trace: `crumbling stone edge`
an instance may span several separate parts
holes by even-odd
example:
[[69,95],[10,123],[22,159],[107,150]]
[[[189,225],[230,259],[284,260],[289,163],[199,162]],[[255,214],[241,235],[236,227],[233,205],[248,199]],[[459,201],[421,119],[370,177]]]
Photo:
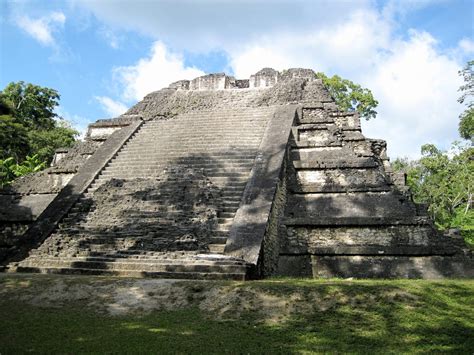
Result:
[[255,160],[248,182],[244,191],[240,206],[235,216],[225,248],[225,254],[241,259],[252,265],[256,266],[261,252],[262,245],[270,216],[272,205],[278,184],[292,125],[295,119],[297,110],[301,105],[287,105],[277,108],[266,129]]

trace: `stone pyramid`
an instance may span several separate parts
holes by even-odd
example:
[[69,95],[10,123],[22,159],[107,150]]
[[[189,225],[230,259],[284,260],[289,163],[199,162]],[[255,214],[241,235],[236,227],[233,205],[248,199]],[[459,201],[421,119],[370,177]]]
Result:
[[218,279],[244,279],[277,275],[323,277],[395,277],[418,278],[473,277],[472,254],[457,234],[445,235],[435,229],[425,210],[413,203],[403,175],[393,173],[386,152],[386,142],[363,137],[358,115],[353,112],[340,112],[320,80],[308,69],[291,69],[280,72],[265,68],[243,81],[224,74],[211,74],[189,81],[183,80],[148,95],[123,115],[91,124],[85,140],[71,149],[57,152],[53,166],[45,171],[19,180],[10,188],[0,192],[0,258],[7,272],[103,274],[123,276]]

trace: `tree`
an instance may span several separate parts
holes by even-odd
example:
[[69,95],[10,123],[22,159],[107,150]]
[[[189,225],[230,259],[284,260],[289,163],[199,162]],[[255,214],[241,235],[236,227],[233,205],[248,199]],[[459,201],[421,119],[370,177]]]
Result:
[[[6,86],[4,90],[0,91],[0,144],[1,178],[2,184],[11,180],[12,176],[17,176],[43,168],[50,163],[56,149],[71,146],[79,133],[71,127],[54,112],[59,103],[60,96],[56,90],[20,81],[16,83],[12,82]],[[32,165],[36,169],[31,169]]]
[[344,79],[336,75],[329,77],[320,72],[315,75],[321,79],[341,111],[357,111],[360,115],[362,117],[368,120],[376,117],[377,113],[375,109],[378,105],[378,101],[374,99],[372,92],[368,88],[363,88],[359,85],[354,83],[350,80]]
[[32,156],[27,156],[25,161],[21,164],[16,164],[13,157],[10,157],[6,159],[0,159],[0,188],[11,183],[15,178],[31,173],[37,172],[45,168],[45,163],[40,160],[37,155]]
[[21,124],[16,122],[16,120],[10,115],[0,115],[0,159],[4,159],[11,156],[16,162],[23,160],[30,152],[30,147],[28,134],[28,130]]
[[34,129],[50,129],[54,128],[57,115],[54,110],[59,104],[60,96],[56,90],[31,84],[21,81],[16,83],[13,82],[7,85],[1,93],[3,101],[9,103],[13,109],[13,115],[18,121],[26,127]]
[[28,133],[31,151],[35,153],[39,158],[42,161],[49,163],[53,157],[55,152],[58,148],[71,147],[75,141],[75,138],[78,134],[78,132],[72,128],[59,124],[51,130],[33,130]]
[[423,145],[421,149],[422,157],[416,161],[410,161],[406,159],[398,159],[391,165],[396,170],[404,170],[407,174],[407,183],[412,192],[415,203],[425,203],[429,205],[429,212],[434,220],[437,227],[441,229],[454,228],[459,228],[464,236],[470,243],[474,244],[474,213],[473,209],[474,185],[474,149],[469,145],[454,143],[450,152],[442,151],[432,144]]
[[459,128],[459,132],[461,137],[467,140],[473,140],[474,136],[474,100],[473,102],[474,94],[474,60],[468,62],[464,68],[458,73],[463,77],[465,84],[460,87],[459,89],[462,93],[461,97],[457,101],[461,103],[466,103],[467,109],[460,115]]

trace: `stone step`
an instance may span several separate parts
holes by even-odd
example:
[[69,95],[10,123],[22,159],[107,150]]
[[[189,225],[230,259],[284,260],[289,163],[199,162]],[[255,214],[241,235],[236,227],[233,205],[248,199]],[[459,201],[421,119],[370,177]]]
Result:
[[219,217],[218,220],[219,225],[231,225],[233,222],[233,216],[232,218],[228,217]]
[[227,120],[224,125],[220,122],[201,120],[196,120],[189,122],[181,122],[175,121],[175,124],[161,125],[154,126],[150,125],[145,125],[142,130],[142,132],[148,132],[165,133],[171,129],[175,130],[182,134],[185,133],[192,132],[197,129],[204,132],[232,132],[232,128],[237,132],[253,132],[252,128],[264,130],[265,126],[265,122],[261,122],[246,120]]
[[195,146],[204,147],[213,147],[220,146],[224,147],[233,146],[237,147],[240,145],[259,144],[263,135],[263,132],[259,132],[254,136],[250,136],[250,132],[244,132],[232,135],[226,134],[217,135],[214,133],[207,136],[200,129],[196,129],[192,134],[186,135],[166,135],[166,133],[159,133],[153,134],[149,132],[143,132],[132,138],[125,144],[122,146],[120,151],[131,148],[138,148],[145,146],[156,147],[162,149],[174,149],[182,147],[191,148]]
[[[186,149],[176,143],[174,144],[167,145],[161,149],[150,149],[147,151],[144,149],[136,149],[146,156],[153,156],[157,153],[164,153],[168,154],[172,157],[198,157],[205,154],[205,157],[214,157],[218,158],[223,157],[253,157],[258,143],[251,147],[240,146],[235,144],[220,144],[213,146],[206,145],[208,146],[203,147],[192,145]],[[128,155],[135,153],[135,150],[129,149],[123,149],[117,154]],[[223,154],[224,151],[228,154]]]
[[246,265],[245,261],[220,254],[191,252],[157,252],[137,249],[135,250],[116,250],[111,253],[95,253],[85,254],[78,256],[65,256],[59,257],[49,256],[45,256],[41,254],[31,256],[23,261],[15,263],[17,266],[28,262],[36,261],[39,263],[45,260],[72,259],[79,261],[93,261],[98,262],[103,261],[108,262],[119,261],[123,261],[131,263],[139,263],[144,261],[164,265],[217,265],[225,266],[229,265],[233,266],[237,265],[244,266]]
[[224,212],[231,212],[235,214],[235,213],[239,207],[239,205],[236,206],[232,205],[230,206],[224,206],[219,208],[219,211]]
[[[220,183],[213,181],[221,190],[223,194],[223,198],[226,200],[240,200],[244,189],[246,184],[245,182],[228,181],[224,181]],[[98,180],[91,185],[86,192],[85,197],[89,198],[93,198],[93,193],[109,179],[104,179],[102,180]],[[172,199],[173,195],[162,191],[160,195],[162,199]],[[131,179],[128,177],[123,177],[117,176],[114,178],[118,178]]]
[[[181,209],[176,209],[175,207],[158,205],[158,209],[148,210],[144,209],[140,209],[136,211],[137,212],[129,215],[132,216],[141,216],[145,218],[150,215],[160,215],[164,214],[173,216],[173,218],[182,215],[189,213]],[[96,209],[84,210],[79,207],[75,207],[71,209],[67,215],[62,221],[65,221],[66,219],[79,218],[88,214],[92,213]],[[222,212],[235,212],[238,208],[240,204],[237,202],[229,202],[225,203],[221,203],[218,210]],[[157,207],[157,203],[161,200],[154,200],[150,201],[143,201],[144,203],[148,202],[151,207]]]
[[[263,129],[250,128],[243,131],[215,131],[204,132],[200,128],[200,135],[196,135],[196,128],[194,131],[176,132],[173,136],[174,138],[195,140],[204,143],[208,142],[211,143],[224,138],[228,138],[234,140],[258,140],[261,138]],[[138,134],[132,137],[130,141],[128,141],[127,146],[139,140],[148,141],[155,141],[158,143],[163,142],[162,137],[165,132],[158,130],[146,130],[138,132]],[[165,140],[171,136],[165,137]]]
[[[243,186],[237,186],[237,183],[232,183],[232,185],[235,185],[235,189],[232,187],[226,186],[224,191],[225,195],[223,198],[224,201],[229,201],[240,202],[242,197],[242,193],[244,189],[245,185]],[[106,181],[102,181],[102,182],[93,186],[88,189],[86,193],[84,193],[84,197],[79,201],[86,203],[94,198],[94,192]],[[173,196],[164,194],[162,196],[165,198]]]
[[[253,146],[260,144],[260,138],[250,138],[236,137],[234,138],[230,136],[209,138],[201,137],[194,139],[190,137],[183,137],[175,136],[174,138],[182,143],[178,147],[174,144],[169,143],[158,140],[152,137],[140,136],[140,139],[130,141],[127,145],[123,146],[122,151],[133,149],[148,148],[162,150],[167,150],[171,148],[181,148],[182,147],[190,149],[194,147],[212,147],[241,146],[243,147],[249,145]],[[204,141],[212,139],[212,141]]]
[[245,264],[239,261],[234,262],[230,261],[223,261],[191,260],[181,259],[183,260],[152,259],[146,258],[136,259],[105,257],[89,257],[31,257],[19,263],[18,266],[29,267],[74,267],[96,269],[121,270],[134,270],[142,268],[142,270],[160,272],[167,271],[190,272],[238,272],[246,268]]
[[[153,233],[152,240],[155,235],[160,235],[179,236],[186,233],[191,233],[195,226],[185,227],[178,228],[175,224],[175,220],[171,218],[153,218],[134,219],[126,219],[128,225],[122,233],[121,226],[114,230],[109,229],[112,236],[143,237],[149,233]],[[97,221],[86,216],[80,219],[70,219],[66,216],[58,225],[57,232],[63,234],[82,234],[99,235],[107,232],[107,226],[97,222]],[[224,213],[220,213],[217,219],[217,225],[213,228],[216,234],[220,236],[219,232],[227,230],[226,228],[232,224],[225,220],[233,220],[235,213],[229,212]],[[129,226],[135,220],[136,227]],[[174,227],[170,231],[170,226]]]
[[208,170],[212,171],[216,169],[222,170],[245,169],[251,170],[254,164],[254,159],[249,159],[245,161],[235,161],[230,162],[220,161],[211,161],[203,163],[198,161],[191,161],[179,160],[175,161],[171,160],[161,160],[161,159],[145,161],[118,159],[110,162],[105,168],[108,169],[112,167],[117,168],[133,169],[137,168],[146,167],[155,169],[186,168],[191,168],[199,171],[202,170]]
[[[254,164],[254,161],[249,159],[245,161],[228,163],[224,162],[202,162],[194,161],[184,162],[186,161],[173,162],[172,166],[182,168],[191,168],[197,170],[211,171],[220,170],[229,171],[238,170],[246,170],[250,171]],[[104,169],[104,171],[113,167],[115,169],[132,169],[144,166],[158,170],[158,169],[170,168],[170,162],[165,160],[161,161],[156,160],[145,164],[143,162],[133,161],[126,162],[126,161],[115,160],[107,165]]]
[[254,164],[254,158],[234,160],[215,160],[209,159],[203,160],[183,158],[179,158],[175,159],[166,156],[162,157],[156,157],[156,159],[142,159],[141,157],[136,159],[125,157],[120,157],[109,162],[106,167],[134,168],[136,167],[164,168],[168,169],[173,168],[192,168],[197,170],[208,169],[206,170],[221,169],[239,169],[246,168],[250,170]]
[[176,120],[173,122],[169,122],[159,125],[155,125],[145,124],[142,129],[145,131],[155,131],[158,133],[162,132],[165,133],[170,130],[175,130],[181,133],[184,132],[192,132],[193,129],[198,129],[206,132],[230,131],[234,129],[241,132],[245,131],[253,127],[262,129],[266,126],[264,120],[261,121],[257,120],[249,120],[225,118],[223,117],[218,121],[216,116],[214,120],[205,120],[199,119],[191,120],[187,120],[187,122],[182,122],[185,120]]
[[132,249],[134,250],[127,249],[123,250],[117,249],[110,253],[96,252],[98,253],[90,252],[81,256],[85,257],[89,257],[93,256],[98,257],[110,257],[114,259],[119,258],[151,259],[158,260],[166,260],[166,262],[175,262],[180,263],[184,260],[191,262],[202,260],[220,262],[226,262],[230,260],[234,262],[243,262],[238,260],[218,254],[203,254],[198,251],[176,251],[172,252],[168,251],[154,251],[138,249]]
[[246,272],[235,273],[213,272],[195,272],[191,271],[181,272],[159,272],[140,270],[118,270],[98,269],[76,268],[78,267],[65,268],[43,267],[15,267],[17,268],[10,270],[16,272],[39,273],[45,274],[94,275],[101,275],[125,277],[148,278],[188,279],[221,280],[229,280],[244,281],[246,277]]
[[[207,165],[203,164],[175,164],[171,165],[171,166],[175,167],[186,168],[190,168],[208,173],[223,172],[241,172],[250,171],[253,165],[253,162],[249,162],[246,164],[234,164],[230,166],[224,166],[220,164]],[[170,163],[169,165],[164,162],[151,162],[147,165],[135,162],[129,164],[119,163],[115,163],[110,164],[104,168],[103,172],[112,170],[117,171],[127,171],[139,169],[142,170],[158,171],[162,171],[170,168]]]
[[[193,153],[188,152],[184,153],[180,151],[180,154],[171,154],[163,155],[162,158],[167,160],[172,159],[182,159],[179,161],[195,160],[199,160],[214,161],[218,162],[225,161],[232,162],[236,161],[241,160],[255,159],[255,150],[245,151],[228,151],[226,154],[221,151],[215,151],[207,153],[205,156],[192,152]],[[153,155],[147,155],[148,152],[144,152],[139,156],[135,156],[122,151],[110,161],[114,161],[121,157],[126,157],[128,154],[130,157],[128,161],[141,161],[146,162],[148,158]]]
[[[122,147],[121,152],[129,149],[138,149],[142,147],[161,150],[178,149],[183,147],[190,149],[194,147],[241,147],[245,148],[248,145],[254,146],[259,144],[261,140],[261,137],[245,137],[246,133],[238,136],[227,136],[215,137],[215,136],[207,138],[202,136],[196,137],[188,137],[174,136],[175,142],[163,140],[162,138],[144,135],[141,135],[135,139],[133,139],[127,144]],[[181,142],[178,146],[177,142]]]
[[224,243],[218,244],[209,244],[208,246],[210,254],[211,253],[219,254],[223,254],[225,249],[225,241]]
[[[215,185],[221,188],[228,187],[230,189],[240,187],[244,187],[247,182],[246,176],[207,176]],[[157,179],[160,175],[152,176],[149,174],[124,174],[126,173],[118,174],[118,173],[113,175],[109,174],[105,175],[101,175],[93,182],[102,184],[104,182],[111,180],[112,178],[129,180],[134,179]],[[184,179],[178,179],[170,177],[162,182],[166,185],[173,184],[183,184],[183,186],[187,185]]]
[[[211,181],[214,184],[226,193],[238,192],[245,187],[247,183],[247,179],[240,177],[239,178],[235,177],[220,176],[218,177],[208,177]],[[101,175],[89,187],[88,191],[103,184],[113,178],[118,179],[147,179],[154,178],[149,175],[116,174],[114,175]],[[174,184],[178,184],[183,181],[168,179],[163,184],[169,185]],[[162,192],[165,192],[161,195],[165,196],[167,195],[164,186]]]
[[245,141],[247,140],[238,140],[234,141],[227,139],[220,142],[216,141],[212,143],[202,144],[204,143],[194,142],[191,140],[178,146],[176,145],[166,145],[162,143],[152,142],[137,142],[137,146],[127,146],[122,149],[121,152],[142,152],[147,149],[147,153],[160,152],[181,152],[186,153],[200,151],[224,149],[254,149],[261,143],[257,140]]
[[248,172],[252,169],[252,165],[248,164],[244,165],[242,164],[226,167],[221,166],[217,167],[198,166],[191,164],[182,164],[178,165],[170,164],[163,164],[160,162],[152,162],[146,165],[138,163],[132,164],[111,164],[106,167],[102,172],[102,173],[110,171],[118,172],[137,171],[147,172],[160,173],[164,171],[169,171],[170,168],[174,168],[193,169],[197,171],[200,171],[208,175],[216,174],[229,173],[244,173]]
[[209,112],[200,111],[198,114],[192,115],[187,113],[168,120],[155,120],[147,121],[144,126],[146,128],[156,126],[160,127],[161,126],[172,125],[176,123],[182,125],[184,120],[185,121],[190,124],[194,122],[211,122],[215,125],[223,125],[228,122],[234,121],[239,122],[246,122],[248,123],[265,121],[267,117],[264,117],[270,113],[270,111],[265,112],[261,111],[247,112],[239,112],[239,114],[228,114],[221,111]]
[[[131,176],[135,174],[139,175],[142,174],[147,174],[154,175],[158,176],[159,174],[163,173],[164,169],[151,169],[146,167],[140,168],[128,169],[128,170],[121,168],[117,169],[112,167],[106,169],[101,172],[100,176],[107,177],[116,175],[125,176]],[[250,172],[250,170],[234,171],[229,171],[223,170],[219,171],[206,171],[205,174],[210,177],[236,177],[241,178],[247,176]]]
[[215,154],[226,150],[229,154],[229,159],[254,158],[258,148],[258,144],[246,146],[233,145],[229,146],[220,144],[222,145],[201,147],[199,146],[194,146],[187,148],[176,146],[165,149],[156,148],[136,149],[127,149],[119,152],[119,157],[127,158],[132,160],[136,158],[138,160],[145,161],[154,159],[165,158],[169,160],[174,160],[178,161],[188,157],[201,157],[212,161],[212,158]]
[[375,168],[379,166],[379,162],[376,162],[374,158],[362,157],[349,157],[345,156],[331,159],[330,158],[322,159],[315,158],[311,160],[305,159],[293,158],[292,163],[295,169],[330,169],[353,168]]
[[219,222],[219,223],[214,229],[214,234],[217,236],[223,236],[227,237],[229,231],[231,226],[231,223],[223,223]]

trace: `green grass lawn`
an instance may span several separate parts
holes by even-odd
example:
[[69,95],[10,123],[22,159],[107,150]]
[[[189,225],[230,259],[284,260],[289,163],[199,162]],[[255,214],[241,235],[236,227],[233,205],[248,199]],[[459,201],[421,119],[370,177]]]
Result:
[[[143,285],[121,280],[84,277],[66,278],[67,282],[59,281],[60,276],[25,276],[11,275],[0,278],[0,354],[39,353],[157,353],[161,354],[174,353],[242,353],[379,353],[439,353],[474,354],[474,281],[423,281],[419,280],[367,281],[278,279],[243,283],[233,282],[178,282],[172,285],[167,297],[175,297],[174,307],[166,309],[140,310],[140,300],[159,307],[161,286],[157,285],[154,292],[140,293],[134,310],[120,315],[111,315],[98,306],[95,294],[83,295],[71,303],[61,299],[62,293],[92,285],[96,289],[116,283],[137,293]],[[43,288],[55,291],[48,301],[40,297]],[[116,304],[113,300],[104,298],[104,303]]]

